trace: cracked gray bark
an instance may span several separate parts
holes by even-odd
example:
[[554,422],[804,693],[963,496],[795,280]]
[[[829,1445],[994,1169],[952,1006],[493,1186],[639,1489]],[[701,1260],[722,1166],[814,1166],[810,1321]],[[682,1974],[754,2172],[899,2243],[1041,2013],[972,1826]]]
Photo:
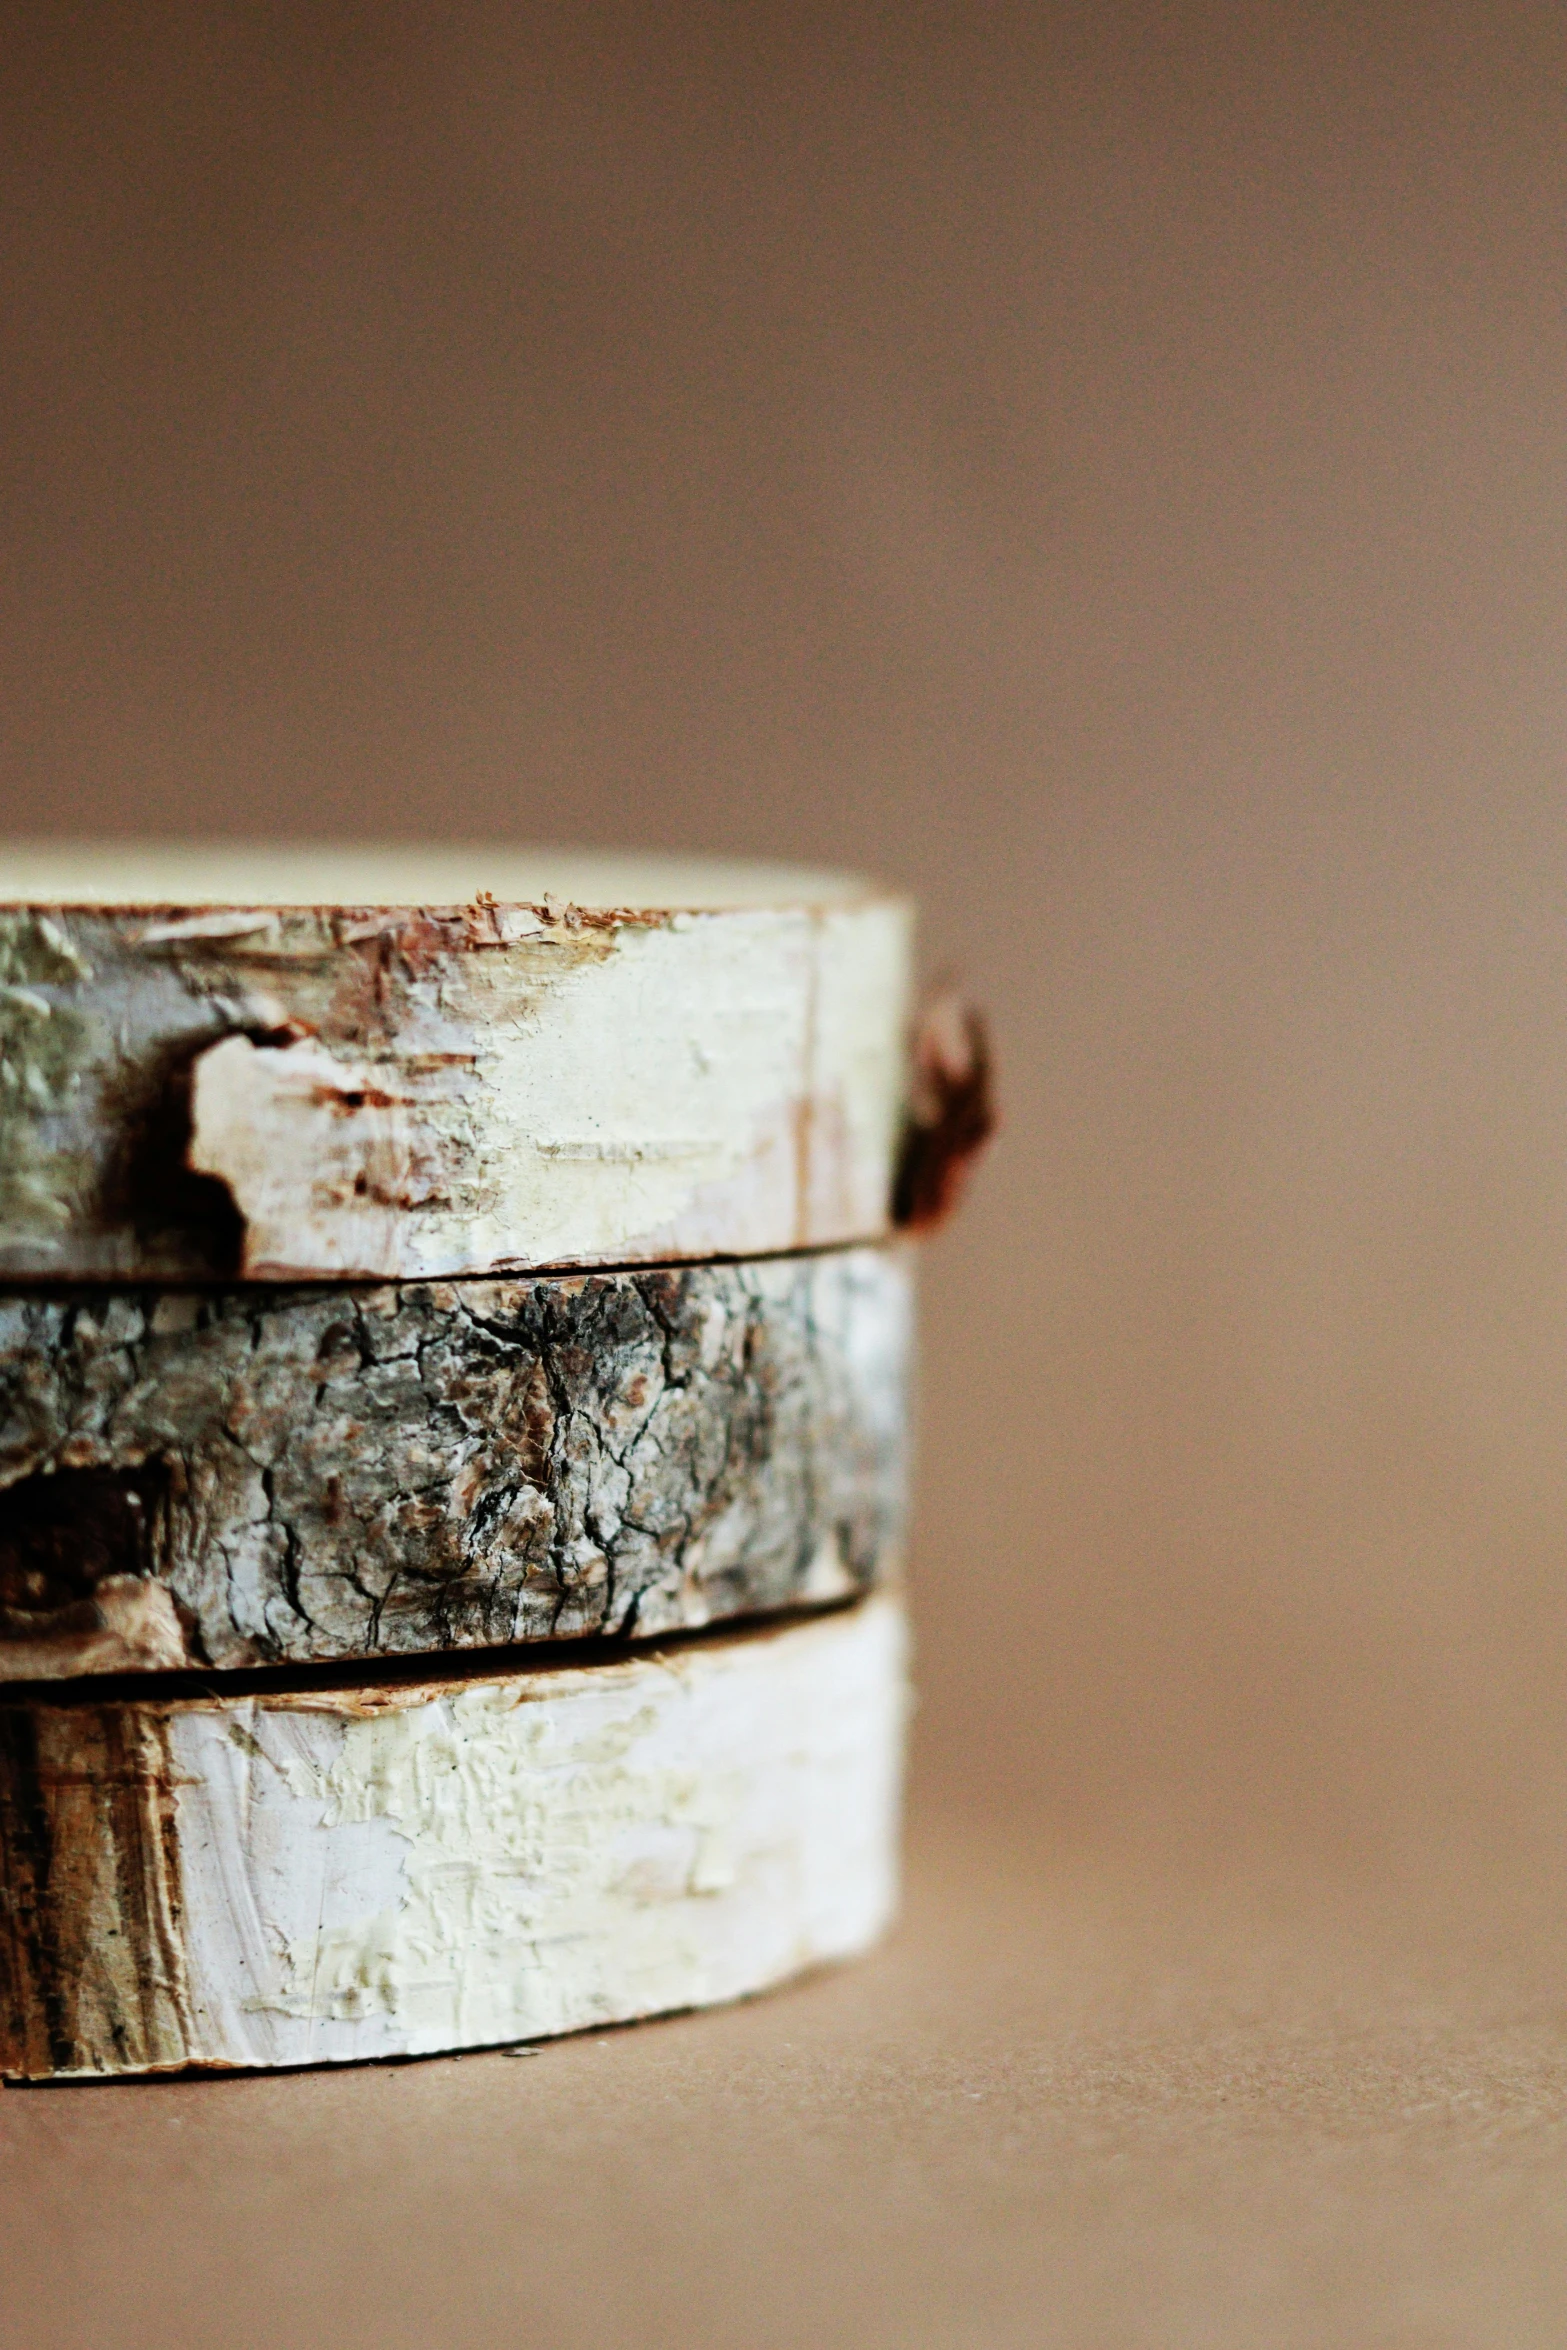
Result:
[[0,1678],[384,1656],[600,1633],[642,1636],[861,1591],[893,1570],[902,1533],[909,1262],[898,1247],[685,1269],[401,1284],[0,1294]]

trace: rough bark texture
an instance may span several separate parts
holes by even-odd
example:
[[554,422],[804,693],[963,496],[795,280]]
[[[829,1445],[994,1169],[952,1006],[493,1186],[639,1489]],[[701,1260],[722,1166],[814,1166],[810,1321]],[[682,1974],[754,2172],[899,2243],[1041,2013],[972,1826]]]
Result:
[[910,1258],[896,1247],[678,1270],[362,1287],[0,1294],[0,1678],[386,1655],[602,1632],[645,1635],[860,1590],[893,1569],[902,1531]]
[[869,895],[840,902],[683,913],[523,906],[254,908],[0,906],[0,1275],[12,1279],[351,1276],[396,1278],[749,1254],[874,1238],[887,1230],[903,1094],[909,917],[903,904]]
[[578,1669],[514,1671],[398,1686],[157,1699],[0,1698],[0,2070],[14,2077],[340,2061],[530,2038],[739,1996],[873,1940],[892,1908],[904,1690],[902,1616],[884,1595],[828,1616]]
[[189,2003],[180,1938],[180,1863],[175,1831],[176,1775],[163,1716],[123,1704],[62,1711],[0,1703],[0,2064],[11,2073],[39,2076],[79,2066],[83,2050],[110,2051],[115,2069],[143,2069],[166,2061],[180,2047]]

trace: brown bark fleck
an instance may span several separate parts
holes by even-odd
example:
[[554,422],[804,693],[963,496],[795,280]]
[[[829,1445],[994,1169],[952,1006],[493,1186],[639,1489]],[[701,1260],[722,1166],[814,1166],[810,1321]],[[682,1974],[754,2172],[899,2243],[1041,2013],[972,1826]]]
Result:
[[112,2049],[116,2068],[178,2065],[187,2055],[189,1999],[179,1932],[181,1898],[174,1818],[175,1790],[165,1717],[154,1708],[105,1705],[53,1709],[0,1705],[0,2072],[26,2077],[102,2068],[101,2050]]
[[898,1228],[927,1233],[943,1224],[956,1208],[974,1165],[999,1122],[993,1094],[993,1065],[984,1018],[951,990],[942,990],[929,1005],[920,1022],[914,1042],[911,1098],[894,1186],[893,1219]]

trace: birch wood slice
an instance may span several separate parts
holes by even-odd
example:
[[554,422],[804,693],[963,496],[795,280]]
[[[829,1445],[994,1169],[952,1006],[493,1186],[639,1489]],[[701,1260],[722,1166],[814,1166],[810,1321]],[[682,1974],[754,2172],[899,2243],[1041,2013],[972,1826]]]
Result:
[[904,1636],[897,1603],[881,1595],[841,1613],[582,1668],[477,1673],[447,1682],[172,1698],[0,1698],[0,2070],[13,2077],[347,2061],[521,2040],[731,1999],[867,1946],[892,1909],[904,1697]]
[[27,1278],[418,1276],[748,1255],[876,1237],[887,1229],[904,1089],[910,910],[857,881],[778,868],[428,850],[52,850],[0,849],[0,1277]]
[[503,1280],[198,1291],[0,1292],[0,1679],[383,1656],[594,1633],[643,1636],[855,1593],[894,1571],[901,1543],[911,1251],[896,1245],[742,1264]]

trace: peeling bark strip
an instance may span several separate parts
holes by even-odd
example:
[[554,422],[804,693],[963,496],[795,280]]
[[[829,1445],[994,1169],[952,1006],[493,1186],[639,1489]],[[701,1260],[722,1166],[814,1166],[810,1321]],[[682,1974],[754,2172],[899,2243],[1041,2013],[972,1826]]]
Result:
[[950,988],[940,992],[925,1010],[915,1032],[912,1087],[893,1191],[893,1220],[900,1229],[918,1233],[936,1231],[954,1212],[974,1166],[997,1128],[989,1037],[982,1016]]
[[727,1634],[623,1663],[304,1695],[214,1696],[154,1703],[0,1698],[0,2070],[12,2077],[334,2062],[524,2040],[737,1997],[868,1945],[892,1909],[904,1696],[904,1634],[897,1603],[879,1596],[845,1612],[748,1635]]
[[175,1768],[163,1720],[149,1710],[119,1705],[65,1712],[0,1705],[0,2039],[6,2071],[36,2075],[72,2068],[83,2047],[112,2050],[117,2069],[141,2070],[178,2059],[189,2000],[180,1930],[180,1858],[175,1826]]
[[509,1280],[214,1292],[0,1293],[0,1679],[390,1655],[602,1632],[647,1635],[859,1591],[896,1567],[904,1504],[904,1395],[910,1312],[910,1257],[897,1246],[724,1266]]
[[[264,861],[247,852],[218,864],[231,904],[70,902],[106,886],[104,873],[0,852],[0,1278],[411,1277],[574,1265],[691,1260],[876,1238],[886,1230],[903,1093],[909,914],[902,901],[752,868],[724,902],[684,907],[661,871],[604,877],[632,893],[589,905],[517,902],[245,904]],[[361,859],[363,881],[413,883],[441,860],[411,853],[387,875]],[[527,876],[477,857],[472,868],[520,890]]]

